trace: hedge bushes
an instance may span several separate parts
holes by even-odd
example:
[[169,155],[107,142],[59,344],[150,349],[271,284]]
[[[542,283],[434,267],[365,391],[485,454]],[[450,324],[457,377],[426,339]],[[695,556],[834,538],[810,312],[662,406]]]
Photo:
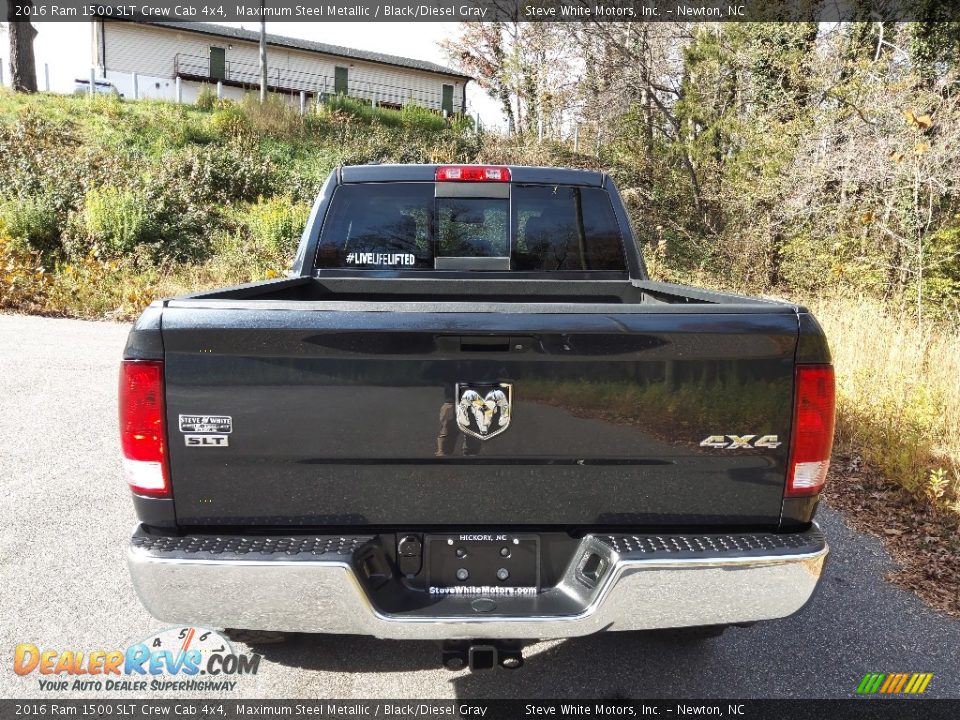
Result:
[[9,199],[0,204],[0,218],[7,236],[21,245],[22,249],[35,251],[48,256],[58,253],[60,249],[59,245],[61,220],[54,201],[49,195],[41,193],[20,199]]
[[151,212],[146,207],[145,198],[130,190],[108,186],[100,188],[92,188],[86,195],[82,212],[82,222],[90,240],[102,247],[105,255],[120,257],[133,252],[138,245],[155,243],[158,229]]
[[411,105],[401,110],[374,109],[358,101],[341,98],[302,117],[295,106],[276,96],[261,106],[252,96],[239,103],[216,99],[212,92],[201,93],[197,106],[148,101],[121,102],[107,98],[0,94],[0,265],[0,306],[80,316],[132,317],[151,299],[169,293],[281,275],[289,265],[315,196],[328,173],[338,164],[385,162],[468,162],[477,159],[481,142],[467,120],[450,120]]
[[267,199],[261,199],[255,204],[248,207],[241,216],[244,225],[252,239],[264,245],[267,252],[285,257],[292,258],[298,244],[309,214],[310,206],[305,203],[298,203],[289,197],[275,197]]

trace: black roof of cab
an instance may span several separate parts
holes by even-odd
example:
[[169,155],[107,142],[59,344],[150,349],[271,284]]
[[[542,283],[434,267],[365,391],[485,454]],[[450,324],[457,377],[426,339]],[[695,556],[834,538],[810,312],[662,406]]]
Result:
[[[365,165],[344,166],[340,168],[340,182],[345,183],[376,182],[430,182],[435,180],[436,168],[441,166],[434,164],[369,164]],[[604,187],[606,174],[595,171],[561,168],[522,166],[507,165],[511,174],[511,181],[516,183],[559,184]]]

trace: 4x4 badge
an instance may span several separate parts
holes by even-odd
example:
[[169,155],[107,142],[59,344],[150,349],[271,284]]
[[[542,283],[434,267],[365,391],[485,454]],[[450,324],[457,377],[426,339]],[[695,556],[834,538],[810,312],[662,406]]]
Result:
[[744,436],[732,435],[715,435],[709,436],[699,443],[701,447],[707,447],[730,450],[743,449],[752,449],[763,448],[774,449],[778,447],[782,444],[777,435],[764,435],[758,438],[758,436],[753,434]]
[[507,383],[491,383],[487,384],[469,383],[457,383],[456,388],[456,408],[457,424],[461,431],[480,440],[487,440],[505,431],[510,424],[512,407],[512,385]]

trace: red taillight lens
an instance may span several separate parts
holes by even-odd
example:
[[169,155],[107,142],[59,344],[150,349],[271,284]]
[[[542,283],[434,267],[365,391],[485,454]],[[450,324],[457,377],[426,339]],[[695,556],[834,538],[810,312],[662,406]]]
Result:
[[834,432],[835,412],[835,381],[833,368],[829,366],[797,366],[796,374],[793,424],[791,434],[791,453],[785,494],[789,497],[806,496],[818,493],[822,490],[829,466]]
[[163,363],[159,361],[124,360],[121,367],[119,390],[119,417],[124,473],[132,490],[139,494],[158,496],[168,495],[170,491],[169,475],[167,470],[163,369]]
[[436,181],[483,182],[510,182],[511,176],[509,168],[497,166],[465,165],[461,166],[439,166],[436,171]]

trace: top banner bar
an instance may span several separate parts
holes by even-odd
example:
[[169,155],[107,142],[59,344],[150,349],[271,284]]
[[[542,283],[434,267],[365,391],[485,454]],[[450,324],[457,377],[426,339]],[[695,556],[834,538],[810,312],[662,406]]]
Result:
[[273,21],[296,22],[450,22],[467,21],[490,22],[564,22],[585,23],[608,22],[737,22],[754,21],[777,22],[917,21],[960,21],[960,3],[949,0],[496,0],[395,0],[274,0],[238,2],[221,2],[217,0],[156,0],[126,4],[114,3],[92,3],[81,0],[0,0],[0,19],[16,22],[66,22],[99,19],[180,22]]

